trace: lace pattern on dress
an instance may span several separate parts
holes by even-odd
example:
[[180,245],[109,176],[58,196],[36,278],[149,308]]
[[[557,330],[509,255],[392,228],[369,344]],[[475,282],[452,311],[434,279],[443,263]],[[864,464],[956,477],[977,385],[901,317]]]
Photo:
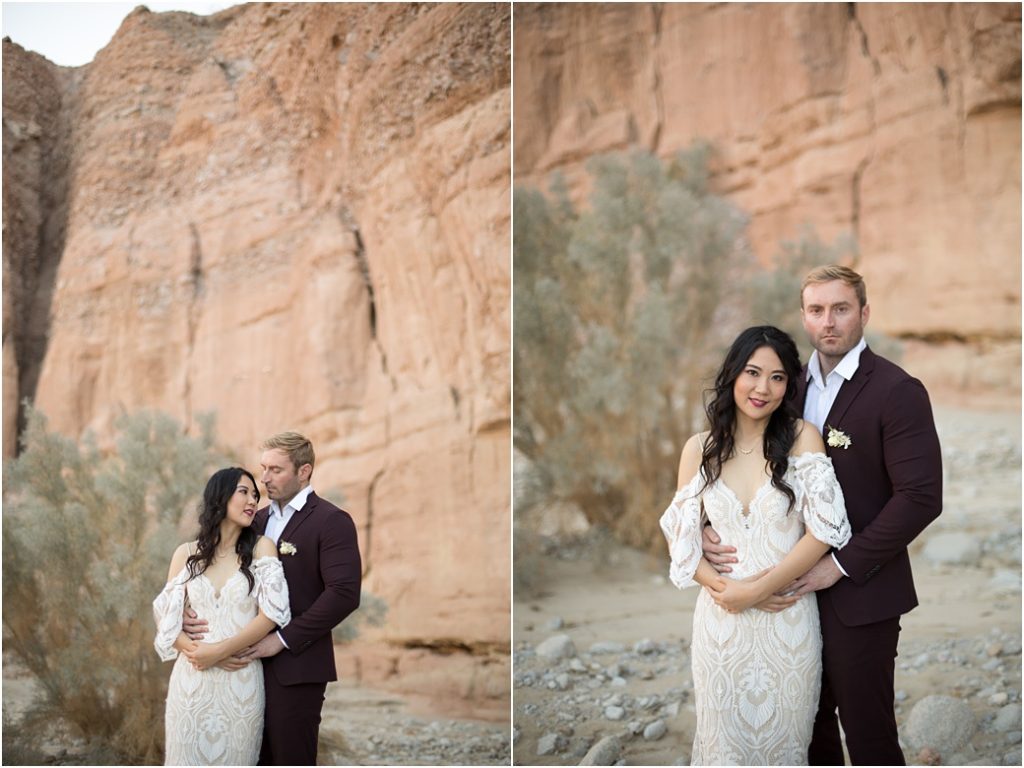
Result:
[[796,477],[797,505],[804,523],[816,539],[837,549],[841,548],[849,542],[852,533],[846,512],[844,496],[835,474],[830,458],[820,453],[805,453],[791,459],[790,469]]
[[283,627],[289,623],[291,618],[289,596],[282,563],[277,557],[267,556],[258,559],[253,562],[253,568],[256,585],[256,595],[258,604],[264,615],[272,621],[279,627]]
[[697,585],[693,578],[702,554],[701,536],[702,520],[701,500],[698,491],[702,480],[699,473],[686,486],[678,490],[669,506],[660,519],[660,526],[668,544],[671,559],[670,570],[670,579],[674,585],[681,589]]
[[169,661],[178,657],[178,652],[173,646],[182,628],[182,618],[186,597],[187,569],[182,569],[164,588],[153,602],[153,613],[157,626],[157,632],[154,642],[154,646],[162,661]]

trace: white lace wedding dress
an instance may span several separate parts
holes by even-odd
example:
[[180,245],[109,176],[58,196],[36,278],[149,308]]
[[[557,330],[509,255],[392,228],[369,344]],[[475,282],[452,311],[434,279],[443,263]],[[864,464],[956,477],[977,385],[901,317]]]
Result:
[[257,660],[232,673],[218,668],[198,671],[172,647],[181,630],[183,608],[187,599],[199,616],[209,621],[209,631],[204,641],[216,642],[236,634],[256,616],[258,610],[281,627],[290,621],[288,592],[281,563],[276,557],[262,557],[253,561],[254,589],[250,595],[248,581],[240,570],[231,575],[218,594],[205,574],[188,581],[187,567],[168,583],[152,605],[158,628],[154,644],[159,655],[165,661],[177,658],[170,678],[166,706],[165,728],[166,734],[165,765],[256,765],[262,741],[265,702],[262,663]]
[[[695,606],[691,647],[697,721],[690,765],[805,765],[819,695],[821,678],[821,639],[816,596],[808,594],[791,607],[775,614],[752,608],[736,615],[724,611],[702,589]],[[670,578],[679,589],[695,585],[693,578],[701,553],[702,510],[723,541],[736,547],[740,562],[733,566],[732,578],[745,578],[780,562],[808,529],[819,540],[839,549],[851,536],[843,497],[830,461],[824,454],[807,453],[791,458],[784,479],[795,492],[797,505],[787,513],[788,498],[767,480],[744,511],[738,497],[719,479],[698,496],[702,481],[699,476],[678,491],[660,520],[671,554]]]

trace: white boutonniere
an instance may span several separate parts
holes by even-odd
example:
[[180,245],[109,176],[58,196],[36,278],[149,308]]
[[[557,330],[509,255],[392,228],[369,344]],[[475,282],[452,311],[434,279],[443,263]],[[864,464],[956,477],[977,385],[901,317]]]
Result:
[[827,445],[834,448],[841,448],[845,450],[849,448],[852,444],[851,438],[845,433],[836,429],[830,425],[827,425],[828,430],[827,439]]
[[281,541],[279,545],[279,553],[282,555],[293,555],[297,554],[297,549],[294,544],[286,541]]

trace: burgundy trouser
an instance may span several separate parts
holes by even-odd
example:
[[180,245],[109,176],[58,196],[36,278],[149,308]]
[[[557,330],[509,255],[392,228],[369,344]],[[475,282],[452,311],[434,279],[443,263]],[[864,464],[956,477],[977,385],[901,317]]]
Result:
[[316,765],[317,759],[318,736],[322,708],[325,698],[326,682],[302,684],[286,686],[279,684],[272,672],[264,671],[266,701],[265,722],[259,765]]
[[900,626],[898,617],[863,626],[847,627],[839,620],[828,598],[818,600],[823,640],[823,666],[821,695],[808,756],[809,765],[844,766],[843,748],[838,725],[841,721],[852,765],[906,765],[899,743],[894,708],[894,671]]

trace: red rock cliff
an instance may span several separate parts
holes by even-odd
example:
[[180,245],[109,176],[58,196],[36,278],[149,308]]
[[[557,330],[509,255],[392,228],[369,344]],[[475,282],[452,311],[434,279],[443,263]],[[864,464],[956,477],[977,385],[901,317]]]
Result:
[[4,42],[4,451],[12,451],[18,398],[31,395],[56,429],[75,437],[92,428],[103,442],[118,414],[144,407],[163,409],[191,426],[200,412],[216,411],[219,438],[255,468],[261,438],[284,429],[298,429],[313,439],[318,455],[313,485],[327,497],[339,492],[359,527],[368,589],[389,602],[388,639],[507,645],[509,635],[509,342],[510,17],[506,5],[249,4],[208,17],[136,9],[90,65],[68,71]]
[[543,185],[550,171],[561,170],[579,194],[584,160],[592,154],[639,145],[666,158],[698,138],[710,139],[718,150],[713,169],[716,188],[752,215],[749,236],[762,262],[768,262],[782,240],[794,240],[807,222],[828,242],[844,232],[856,236],[860,254],[856,265],[867,278],[874,327],[905,341],[905,363],[934,389],[956,397],[982,390],[1012,404],[1020,400],[1021,175],[1021,10],[1018,4],[521,4],[515,4],[515,173],[517,182]]

